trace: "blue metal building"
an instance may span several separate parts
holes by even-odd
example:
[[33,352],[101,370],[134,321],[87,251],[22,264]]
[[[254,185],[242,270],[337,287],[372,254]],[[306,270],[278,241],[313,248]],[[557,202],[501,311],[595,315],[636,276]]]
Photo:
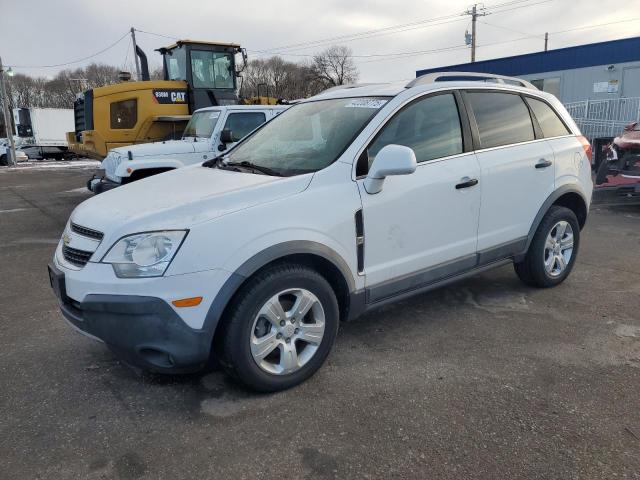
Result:
[[516,76],[529,80],[540,89],[553,93],[562,101],[566,103],[589,100],[600,100],[624,97],[640,97],[640,36],[631,38],[609,41],[528,54],[420,70],[416,72],[416,76],[436,71],[471,71]]

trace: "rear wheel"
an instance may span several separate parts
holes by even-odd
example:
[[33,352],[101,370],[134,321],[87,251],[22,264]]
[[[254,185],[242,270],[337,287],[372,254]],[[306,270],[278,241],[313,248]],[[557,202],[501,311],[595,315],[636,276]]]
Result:
[[225,370],[246,386],[256,391],[278,391],[297,385],[313,375],[321,366],[330,352],[338,330],[339,311],[335,293],[325,278],[307,266],[287,264],[273,267],[261,272],[249,281],[241,290],[228,311],[216,336],[216,349]]
[[559,206],[552,206],[543,218],[535,233],[524,260],[515,264],[515,271],[523,282],[531,286],[545,288],[556,286],[566,279],[573,267],[578,251],[580,236],[580,229],[575,213],[569,209]]

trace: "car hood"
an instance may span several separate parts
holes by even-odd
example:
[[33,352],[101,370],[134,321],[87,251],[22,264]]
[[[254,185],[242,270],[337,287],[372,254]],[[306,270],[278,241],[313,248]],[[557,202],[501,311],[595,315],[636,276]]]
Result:
[[122,156],[127,158],[129,150],[131,152],[133,159],[141,157],[167,155],[190,153],[195,152],[197,146],[208,144],[206,140],[201,140],[197,142],[186,140],[170,140],[172,141],[159,142],[135,145],[131,146],[114,148],[113,150]]
[[74,223],[103,232],[109,234],[118,235],[160,229],[189,228],[196,224],[260,204],[296,194],[307,188],[313,175],[309,174],[292,177],[280,177],[203,167],[199,164],[157,175],[111,190],[91,198],[80,204],[72,214],[71,218]]

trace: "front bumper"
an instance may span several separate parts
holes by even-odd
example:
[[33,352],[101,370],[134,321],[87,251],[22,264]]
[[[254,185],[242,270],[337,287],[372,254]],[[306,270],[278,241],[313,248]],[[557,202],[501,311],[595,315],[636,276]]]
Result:
[[102,341],[119,357],[128,363],[135,365],[147,370],[163,373],[185,373],[201,370],[209,360],[214,329],[214,325],[196,329],[189,327],[165,299],[150,296],[117,294],[88,294],[79,302],[68,296],[67,281],[65,273],[52,262],[48,267],[51,286],[58,300],[63,315],[74,327],[89,336]]

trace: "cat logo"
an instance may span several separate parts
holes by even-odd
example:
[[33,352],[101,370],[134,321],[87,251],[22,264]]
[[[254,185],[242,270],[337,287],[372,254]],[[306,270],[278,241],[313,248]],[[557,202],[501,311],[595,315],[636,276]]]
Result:
[[187,91],[182,89],[157,89],[153,91],[153,97],[156,102],[160,104],[182,104],[187,103]]
[[183,103],[185,102],[186,92],[171,92],[171,101],[174,103]]

